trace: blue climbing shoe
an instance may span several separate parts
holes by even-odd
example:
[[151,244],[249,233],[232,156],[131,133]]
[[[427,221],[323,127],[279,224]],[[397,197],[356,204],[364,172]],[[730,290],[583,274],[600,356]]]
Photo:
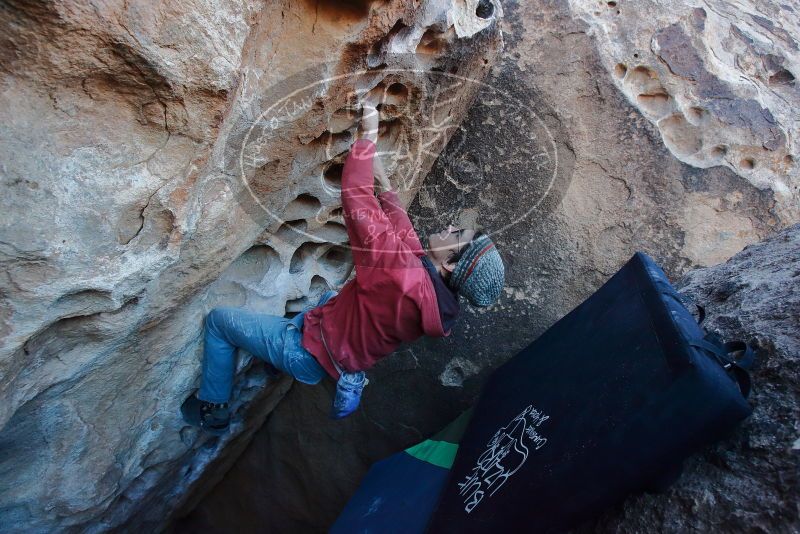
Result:
[[347,372],[342,372],[338,381],[331,414],[331,419],[341,419],[353,413],[358,407],[363,389],[366,383],[365,373],[362,371],[353,373]]
[[193,392],[184,402],[181,407],[181,411],[184,421],[188,424],[192,426],[198,427],[211,434],[216,435],[220,435],[224,434],[228,431],[230,424],[230,414],[228,403],[211,403],[198,399]]

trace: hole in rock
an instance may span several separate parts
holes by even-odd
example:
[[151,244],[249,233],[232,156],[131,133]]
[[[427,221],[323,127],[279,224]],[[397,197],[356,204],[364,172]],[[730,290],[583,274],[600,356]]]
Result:
[[286,221],[282,227],[288,227],[297,230],[301,231],[305,231],[307,227],[307,221],[302,219]]
[[359,117],[355,110],[351,108],[341,108],[332,115],[328,123],[328,127],[327,131],[333,134],[339,134],[349,129],[357,124]]
[[782,69],[777,72],[769,77],[769,85],[789,85],[793,84],[795,80],[795,76],[791,72],[786,69]]
[[682,114],[675,114],[660,121],[658,125],[660,129],[664,140],[669,149],[679,156],[687,156],[697,153],[702,147],[702,140],[698,133],[698,130],[688,122]]
[[320,296],[332,286],[322,277],[318,275],[314,275],[311,280],[310,286],[306,296],[286,301],[285,316],[292,316],[301,312],[309,306],[315,305],[319,300]]
[[627,66],[621,63],[618,63],[615,67],[614,71],[616,76],[621,79],[624,78],[627,72]]
[[714,147],[711,151],[711,155],[717,158],[719,158],[724,157],[727,153],[728,148],[724,145],[719,145]]
[[311,142],[313,143],[328,146],[334,146],[338,144],[348,144],[352,136],[351,132],[347,130],[337,132],[333,132],[326,130]]
[[329,290],[331,286],[326,279],[318,275],[314,275],[312,278],[310,283],[309,294],[318,297],[325,291]]
[[57,309],[60,315],[73,316],[77,316],[106,311],[115,307],[115,303],[110,292],[106,290],[98,289],[85,289],[62,295],[53,303],[52,308]]
[[382,104],[380,108],[382,120],[392,120],[404,115],[408,115],[408,110],[410,90],[404,83],[396,82],[388,86],[384,91],[382,97]]
[[344,165],[345,164],[337,162],[328,166],[323,173],[324,184],[325,186],[333,189],[340,190],[342,183],[342,173]]
[[334,245],[327,250],[319,259],[319,264],[332,279],[336,280],[336,284],[343,283],[348,277],[352,270],[353,265],[352,252],[349,247],[338,245]]
[[343,207],[339,207],[334,209],[329,213],[329,218],[343,218],[344,216]]
[[370,7],[376,0],[305,0],[306,6],[313,16],[322,18],[331,22],[340,23],[345,23],[357,21],[366,17],[369,13]]
[[272,266],[276,266],[280,264],[280,259],[278,253],[270,247],[265,245],[260,244],[252,247],[246,251],[233,262],[224,272],[220,278],[224,280],[242,282],[258,282],[262,280],[269,271]]
[[378,85],[369,91],[369,98],[378,102],[376,107],[381,113],[381,118],[386,119],[391,119],[403,113],[408,102],[410,91],[406,85],[400,82],[395,82],[386,86],[382,83]]
[[289,270],[290,274],[296,274],[304,271],[315,261],[317,256],[320,251],[321,247],[328,246],[324,243],[305,242],[296,249],[290,261],[290,265]]
[[352,256],[350,249],[342,246],[333,246],[321,257],[321,263],[328,267],[333,267],[338,270],[343,266],[351,262]]
[[483,19],[488,19],[493,15],[494,11],[494,6],[490,0],[480,0],[476,9],[476,16]]
[[398,119],[380,121],[378,132],[378,140],[377,144],[379,152],[392,152],[396,149],[403,126],[402,121]]
[[389,103],[395,103],[399,101],[404,101],[408,98],[409,92],[408,88],[403,84],[399,82],[395,82],[388,86],[386,92],[387,99],[386,102]]
[[688,116],[693,122],[698,123],[702,122],[707,118],[707,114],[706,110],[700,107],[694,107],[689,108],[688,112]]
[[305,193],[301,194],[288,204],[284,210],[282,215],[284,220],[305,219],[314,217],[319,211],[321,207],[321,203],[316,197]]
[[786,163],[788,165],[792,165],[794,162],[794,157],[791,155],[786,155],[784,158],[784,163]]
[[296,315],[302,311],[305,307],[308,301],[308,297],[302,297],[300,298],[287,300],[285,307],[285,316],[290,318]]
[[92,342],[113,338],[118,335],[121,328],[131,320],[130,313],[135,313],[135,307],[138,303],[138,298],[134,297],[124,302],[122,306],[114,310],[94,312],[62,318],[49,324],[42,330],[27,339],[20,348],[15,351],[13,358],[19,369],[23,369],[29,365],[36,366],[51,359],[69,358],[69,352],[76,348],[84,351],[86,346]]
[[754,169],[756,163],[754,159],[752,158],[745,158],[741,160],[740,164],[741,168],[746,170],[750,170]]
[[637,95],[637,101],[642,108],[652,114],[657,116],[661,116],[667,113],[670,108],[670,96],[664,92],[649,93],[651,94],[644,93]]
[[661,116],[669,112],[671,105],[671,97],[658,80],[657,74],[652,70],[644,66],[638,66],[628,73],[625,78],[625,82],[637,96],[637,103],[641,106],[643,110],[657,116]]
[[438,55],[445,48],[447,43],[442,38],[442,33],[434,29],[430,28],[425,31],[416,48],[416,53],[426,55]]
[[628,74],[627,82],[640,92],[666,92],[657,79],[656,73],[644,66],[637,66]]
[[308,224],[304,219],[294,220],[288,221],[281,225],[275,233],[275,237],[283,241],[288,241],[299,236],[303,236],[306,231]]
[[614,8],[617,6],[617,2],[615,1],[609,1],[608,0],[607,5],[610,8]]
[[401,21],[399,19],[387,34],[371,46],[367,56],[367,66],[372,69],[385,66],[385,57],[388,52],[388,48],[395,36],[409,27]]
[[317,230],[312,233],[314,237],[329,243],[343,243],[347,241],[349,237],[345,226],[337,222],[328,221]]

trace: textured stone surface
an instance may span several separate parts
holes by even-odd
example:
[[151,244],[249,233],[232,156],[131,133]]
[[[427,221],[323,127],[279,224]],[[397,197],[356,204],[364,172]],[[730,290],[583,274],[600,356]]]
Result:
[[766,241],[750,246],[726,263],[713,267],[692,271],[676,285],[684,298],[707,308],[706,329],[720,332],[727,340],[744,339],[757,350],[758,366],[753,375],[753,390],[750,399],[755,411],[729,439],[688,461],[678,482],[664,494],[630,498],[618,509],[612,511],[585,532],[764,532],[787,533],[800,531],[798,460],[800,452],[800,225],[796,225]]
[[[77,2],[54,1],[0,3],[0,174],[3,190],[0,202],[0,514],[3,530],[30,532],[87,531],[158,526],[193,487],[195,500],[209,480],[219,476],[291,385],[283,381],[265,387],[264,370],[241,359],[234,430],[223,440],[207,440],[182,424],[177,407],[198,382],[203,316],[214,305],[239,305],[280,315],[296,312],[327,287],[342,283],[350,271],[337,185],[342,160],[356,130],[356,108],[364,93],[375,91],[383,102],[379,149],[398,151],[401,145],[424,146],[411,159],[420,181],[468,108],[475,93],[473,86],[454,86],[438,101],[428,89],[446,71],[481,80],[502,44],[496,24],[501,8],[477,17],[478,2],[282,1]],[[417,115],[450,121],[450,128],[424,130],[413,126]],[[417,183],[403,189],[405,201],[414,196]],[[282,99],[299,88],[295,100]]]
[[800,169],[796,161],[800,146],[796,105],[800,92],[795,78],[800,69],[800,9],[795,3],[770,0],[707,0],[676,3],[671,0],[649,0],[634,2],[602,2],[586,0],[569,0],[575,14],[587,22],[598,41],[602,62],[626,97],[645,117],[656,125],[666,146],[681,161],[703,168],[722,165],[729,168],[761,189],[771,189],[776,195],[776,211],[794,219],[800,212]]
[[[665,146],[660,129],[628,101],[616,78],[606,69],[607,47],[571,9],[567,0],[528,4],[504,1],[504,53],[465,121],[438,159],[411,207],[411,215],[422,235],[454,220],[477,220],[491,230],[507,265],[507,288],[499,303],[486,310],[466,307],[450,338],[424,339],[401,349],[373,369],[360,411],[345,420],[333,422],[326,418],[333,386],[293,388],[225,479],[181,526],[225,529],[233,524],[244,531],[321,532],[333,521],[371,463],[432,435],[474,402],[485,376],[588,296],[640,249],[653,256],[675,281],[694,267],[717,264],[797,220],[776,191],[760,189],[725,165],[710,166],[681,161]],[[672,4],[677,15],[691,13],[693,5]]]
[[[321,531],[330,524],[371,463],[435,432],[473,402],[487,374],[592,292],[638,249],[652,254],[674,279],[696,266],[714,265],[797,220],[796,7],[787,4],[728,2],[587,3],[552,0],[531,5],[505,1],[502,25],[505,53],[486,85],[480,84],[500,48],[499,5],[487,15],[486,1],[306,1],[38,2],[14,0],[0,3],[0,264],[0,523],[8,530],[38,532],[157,528],[176,505],[185,514],[222,475],[266,419],[244,456],[180,527],[225,531]],[[508,266],[508,286],[500,303],[488,310],[467,309],[451,337],[407,346],[372,370],[362,409],[345,421],[328,421],[332,383],[309,387],[282,381],[267,385],[262,368],[241,360],[234,430],[227,440],[206,440],[181,424],[176,408],[197,383],[203,315],[216,304],[240,305],[277,314],[297,312],[326,287],[339,285],[350,273],[337,192],[338,173],[355,128],[354,106],[363,93],[374,90],[383,97],[380,149],[388,153],[387,165],[422,233],[452,221],[477,221],[491,229]],[[748,488],[776,498],[758,501],[766,511],[753,517],[779,531],[788,524],[791,478],[775,473],[790,456],[780,455]],[[603,524],[641,529],[669,515],[663,502],[645,500]],[[709,527],[718,516],[707,501],[697,501],[708,462],[692,470],[694,492],[678,508],[704,507],[697,524]],[[775,369],[758,395],[779,395],[783,377]],[[709,471],[709,492],[725,485]],[[282,97],[304,87],[292,101]]]

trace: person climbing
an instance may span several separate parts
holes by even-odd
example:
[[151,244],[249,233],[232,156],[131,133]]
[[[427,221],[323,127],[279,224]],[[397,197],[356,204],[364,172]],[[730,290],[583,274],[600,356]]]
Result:
[[[317,384],[327,374],[338,382],[331,415],[335,419],[349,415],[357,408],[366,379],[363,372],[394,351],[401,343],[413,341],[424,335],[442,337],[449,335],[460,310],[458,297],[463,294],[474,306],[485,307],[495,302],[502,290],[505,275],[503,261],[490,237],[483,232],[451,225],[429,236],[427,252],[423,247],[376,154],[379,115],[373,101],[362,104],[362,118],[357,138],[351,147],[342,172],[342,204],[356,275],[337,291],[325,291],[315,307],[305,310],[291,319],[229,307],[215,308],[206,317],[201,387],[187,398],[180,409],[186,422],[217,435],[227,432],[230,422],[229,402],[235,370],[235,349],[241,348],[266,361],[270,369],[286,372],[302,383]],[[374,188],[375,179],[380,190],[376,198]]]

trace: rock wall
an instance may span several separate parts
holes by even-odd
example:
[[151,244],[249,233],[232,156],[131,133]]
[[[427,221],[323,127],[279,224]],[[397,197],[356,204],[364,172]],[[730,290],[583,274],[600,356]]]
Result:
[[[423,339],[401,349],[372,368],[360,411],[340,422],[326,419],[334,385],[294,386],[229,473],[202,504],[175,526],[177,531],[236,528],[243,532],[325,532],[372,463],[432,435],[474,402],[484,377],[598,288],[638,249],[649,253],[675,281],[694,268],[717,264],[799,220],[777,179],[796,189],[798,177],[779,165],[763,182],[739,171],[734,163],[713,165],[675,155],[659,127],[622,86],[604,34],[583,19],[583,11],[564,0],[540,2],[503,2],[504,51],[464,122],[436,162],[411,207],[412,220],[423,235],[450,220],[475,221],[490,229],[507,266],[507,286],[501,300],[490,309],[473,309],[462,300],[463,314],[449,339]],[[691,20],[697,5],[649,4],[652,12],[640,25],[655,24],[631,36],[647,44],[664,21]],[[659,507],[637,507],[624,522],[618,514],[607,523],[650,531],[647,521],[672,501],[660,501]],[[762,102],[762,115],[770,112],[792,148],[795,125],[787,109]],[[743,149],[757,133],[719,127],[729,138],[731,154]],[[784,494],[785,484],[768,475],[748,487],[771,487],[767,495]],[[775,509],[775,526],[786,522],[786,497]],[[760,374],[766,397],[772,394],[772,374]],[[708,504],[697,524],[709,524],[715,516]],[[706,489],[716,496],[722,487],[712,476]],[[661,65],[649,55],[640,62],[657,71]],[[797,59],[792,45],[788,43],[782,55]],[[790,433],[791,421],[781,422],[781,432]],[[614,39],[625,35],[625,26],[619,24]],[[620,3],[622,13],[629,7],[639,13],[633,3]],[[767,509],[759,517],[772,514],[769,503],[758,501]],[[741,98],[743,112],[754,105]],[[625,59],[631,73],[639,64]],[[650,45],[629,52],[643,55]],[[674,533],[681,529],[655,521]],[[737,469],[737,480],[750,476]],[[605,11],[611,4],[594,2]],[[684,505],[672,517],[688,511]]]
[[[0,523],[8,531],[43,532],[160,528],[171,510],[179,508],[177,529],[284,531],[324,531],[372,462],[430,435],[471,404],[487,374],[593,291],[636,250],[648,251],[676,279],[694,267],[716,264],[798,220],[797,123],[798,20],[793,5],[768,2],[585,2],[562,0],[527,3],[466,0],[235,1],[97,2],[7,0],[0,5],[0,174],[0,474]],[[182,424],[176,409],[198,382],[203,316],[221,303],[289,316],[352,274],[337,193],[342,163],[355,131],[358,101],[370,92],[382,100],[379,148],[421,234],[453,221],[487,226],[507,262],[507,287],[501,301],[488,311],[466,307],[451,338],[415,342],[375,367],[360,412],[339,423],[326,420],[333,384],[310,387],[268,377],[245,356],[239,363],[233,432],[223,440],[207,439]],[[685,482],[691,496],[638,501],[602,521],[609,528],[686,525],[685,509],[701,509],[700,527],[719,517],[700,493],[721,494],[729,480],[700,459]],[[766,460],[795,430],[782,421],[769,442],[767,421],[759,415],[753,446],[766,473],[735,491],[762,491],[764,511],[746,525],[784,526],[795,494],[787,485],[787,449]],[[781,391],[788,380],[775,370],[760,375],[759,407],[793,410]],[[744,480],[738,462],[733,480]]]
[[[268,383],[262,367],[240,360],[233,431],[222,440],[204,438],[182,423],[177,407],[196,385],[200,367],[202,323],[205,312],[217,305],[239,305],[279,315],[296,313],[324,289],[341,284],[351,271],[339,198],[342,161],[356,131],[359,101],[369,92],[381,101],[380,151],[405,154],[387,165],[403,177],[402,198],[410,200],[476,95],[476,84],[441,84],[441,76],[482,80],[503,44],[496,22],[503,14],[499,4],[486,1],[318,1],[183,0],[167,2],[8,1],[0,4],[0,174],[3,186],[0,211],[0,519],[4,532],[96,531],[160,527],[172,508],[220,476],[292,384],[286,380]],[[439,128],[415,128],[419,116],[433,120]]]
[[761,189],[771,188],[776,196],[776,209],[792,219],[800,215],[800,169],[794,159],[800,150],[798,117],[795,108],[800,93],[793,73],[800,72],[800,18],[797,5],[768,0],[720,1],[712,0],[683,2],[678,7],[673,1],[649,0],[638,2],[603,2],[572,0],[570,4],[575,14],[587,22],[598,42],[602,63],[612,75],[615,84],[641,113],[657,127],[666,146],[679,160],[701,168],[724,165]]

